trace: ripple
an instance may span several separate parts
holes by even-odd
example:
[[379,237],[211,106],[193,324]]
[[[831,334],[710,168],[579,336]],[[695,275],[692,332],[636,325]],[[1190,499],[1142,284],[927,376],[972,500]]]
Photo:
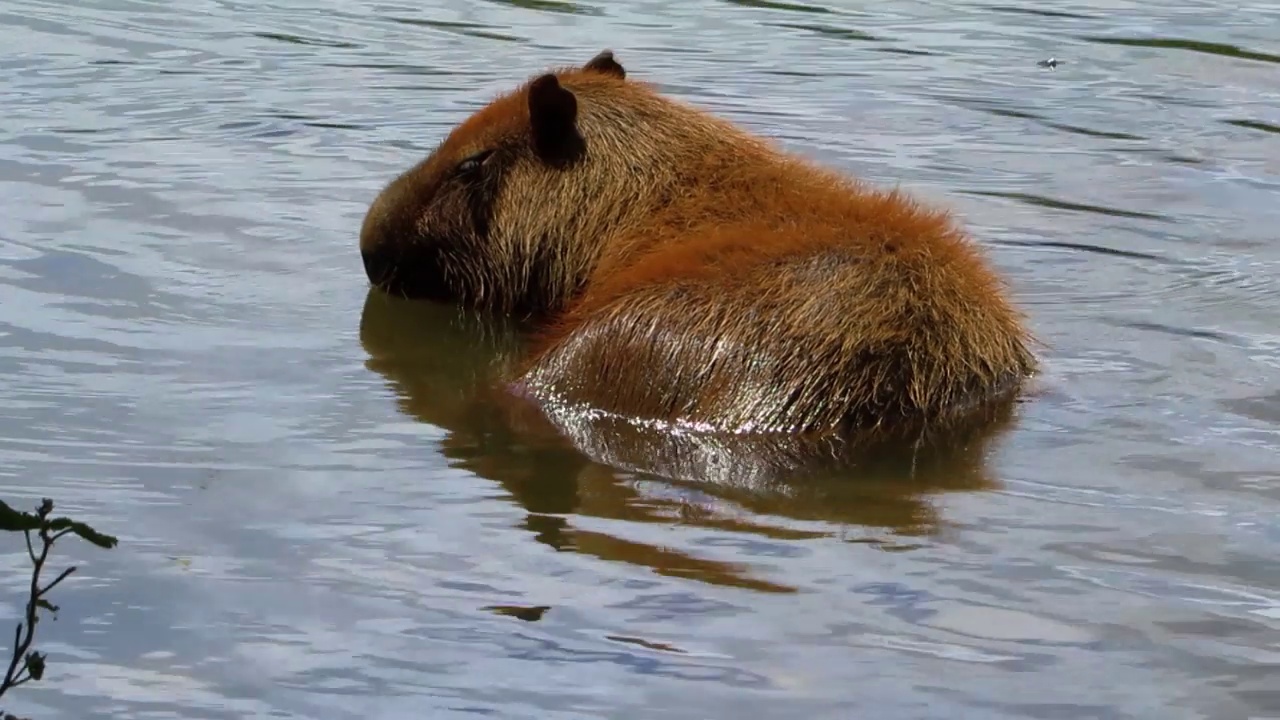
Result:
[[1280,55],[1251,51],[1234,45],[1175,38],[1137,38],[1090,36],[1082,36],[1078,39],[1088,42],[1121,46],[1184,50],[1199,53],[1271,63],[1280,63]]
[[291,44],[332,48],[360,48],[359,44],[349,42],[316,37],[309,37],[290,33],[258,31],[250,34],[260,38]]
[[874,42],[882,42],[883,40],[875,36],[858,30],[815,24],[781,23],[769,23],[770,26],[811,32],[825,36],[843,40]]
[[774,0],[720,0],[723,2],[738,6],[762,9],[822,14],[831,14],[832,10],[823,6],[782,2]]
[[531,10],[574,15],[602,15],[603,11],[599,8],[563,0],[485,0],[486,2],[518,8]]
[[1098,19],[1097,16],[1083,14],[1071,12],[1031,8],[1025,8],[1013,6],[998,6],[994,5],[987,8],[991,10],[1004,13],[1023,14],[1033,15],[1041,17],[1068,19]]
[[1280,301],[1280,261],[1268,261],[1242,254],[1222,254],[1189,259],[1179,265],[1167,288],[1170,295],[1193,298],[1198,305],[1256,303],[1269,307]]
[[525,38],[497,32],[493,29],[479,24],[463,22],[454,22],[426,19],[399,17],[392,16],[387,18],[393,22],[409,25],[427,27],[441,30],[451,33],[478,38],[520,43],[527,42]]
[[1280,134],[1280,125],[1276,125],[1256,120],[1240,119],[1229,119],[1222,122],[1238,127],[1262,131],[1267,133]]
[[981,101],[944,95],[934,95],[935,99],[993,115],[1018,119],[1032,120],[1041,126],[1074,134],[1097,138],[1146,142],[1147,138],[1129,133],[1096,129],[1054,121],[1042,115],[1024,110],[1001,106],[988,101]]
[[1066,201],[1032,193],[964,190],[965,194],[1009,199],[1037,206],[1058,210],[1092,213],[1111,216],[1154,220],[1162,222],[1173,222],[1172,218],[1156,214],[1104,206]]
[[1238,337],[1228,333],[1207,329],[1172,325],[1153,321],[1116,319],[1107,319],[1102,321],[1110,326],[1139,330],[1157,332],[1191,339],[1210,340],[1236,346],[1243,345]]
[[1092,635],[1073,626],[1029,613],[994,607],[971,605],[946,606],[922,623],[930,627],[958,634],[991,640],[1073,645],[1092,643],[1094,639]]
[[1168,259],[1154,254],[1075,242],[1057,241],[997,240],[993,244],[1015,247],[1028,247],[1058,249],[1074,252],[1076,251],[1106,255],[1118,257],[1167,263]]
[[546,612],[550,610],[550,606],[523,606],[496,605],[492,606],[487,606],[481,609],[500,615],[510,616],[526,622],[536,622],[542,619]]

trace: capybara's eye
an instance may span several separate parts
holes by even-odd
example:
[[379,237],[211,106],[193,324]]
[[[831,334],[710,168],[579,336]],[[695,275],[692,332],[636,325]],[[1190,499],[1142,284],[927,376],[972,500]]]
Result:
[[493,150],[485,150],[470,156],[460,162],[457,168],[457,173],[467,173],[472,172],[480,168],[483,164],[492,154]]

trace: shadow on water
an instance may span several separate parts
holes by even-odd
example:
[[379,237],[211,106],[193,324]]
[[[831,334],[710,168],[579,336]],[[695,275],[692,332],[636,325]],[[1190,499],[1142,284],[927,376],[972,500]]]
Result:
[[997,485],[983,461],[994,440],[1013,423],[1013,407],[1002,408],[979,429],[941,445],[855,455],[836,442],[762,442],[658,432],[607,419],[545,416],[501,393],[497,379],[522,349],[521,329],[455,307],[400,299],[371,289],[361,315],[360,340],[369,357],[367,367],[387,379],[402,413],[447,431],[440,450],[450,464],[496,482],[527,512],[523,525],[535,540],[558,549],[649,568],[656,573],[769,592],[791,592],[794,588],[749,576],[747,566],[699,558],[670,545],[659,546],[574,527],[572,516],[721,530],[753,536],[764,542],[851,535],[888,549],[910,549],[910,544],[865,538],[858,530],[875,529],[906,537],[936,534],[943,524],[931,497],[943,492],[989,490]]

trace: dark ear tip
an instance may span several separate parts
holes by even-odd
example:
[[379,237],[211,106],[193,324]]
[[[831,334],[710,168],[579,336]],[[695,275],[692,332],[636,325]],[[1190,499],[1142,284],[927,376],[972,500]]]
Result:
[[621,79],[625,79],[626,73],[624,67],[615,59],[614,52],[610,49],[604,49],[584,65],[583,69],[589,71],[594,71],[614,76]]
[[551,90],[559,87],[559,81],[555,74],[551,73],[547,73],[537,77],[531,82],[530,89],[536,91]]

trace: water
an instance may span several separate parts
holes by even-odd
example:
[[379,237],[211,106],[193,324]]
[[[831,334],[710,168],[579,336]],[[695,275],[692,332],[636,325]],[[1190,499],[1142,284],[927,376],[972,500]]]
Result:
[[[65,541],[54,557],[81,570],[53,594],[62,614],[40,628],[49,676],[6,697],[5,708],[36,718],[457,718],[1255,718],[1280,716],[1280,209],[1280,10],[1273,4],[1059,2],[1052,7],[899,0],[877,5],[754,0],[624,3],[566,0],[410,3],[0,0],[0,405],[0,497],[26,507],[43,495],[122,540],[111,552]],[[472,391],[511,338],[439,309],[369,297],[354,245],[364,209],[378,190],[488,96],[549,65],[580,62],[611,46],[630,72],[842,169],[952,206],[989,248],[1046,347],[1039,389],[989,451],[915,475],[700,482],[611,469],[499,417]],[[7,537],[3,598],[11,618],[21,600],[21,542]]]

